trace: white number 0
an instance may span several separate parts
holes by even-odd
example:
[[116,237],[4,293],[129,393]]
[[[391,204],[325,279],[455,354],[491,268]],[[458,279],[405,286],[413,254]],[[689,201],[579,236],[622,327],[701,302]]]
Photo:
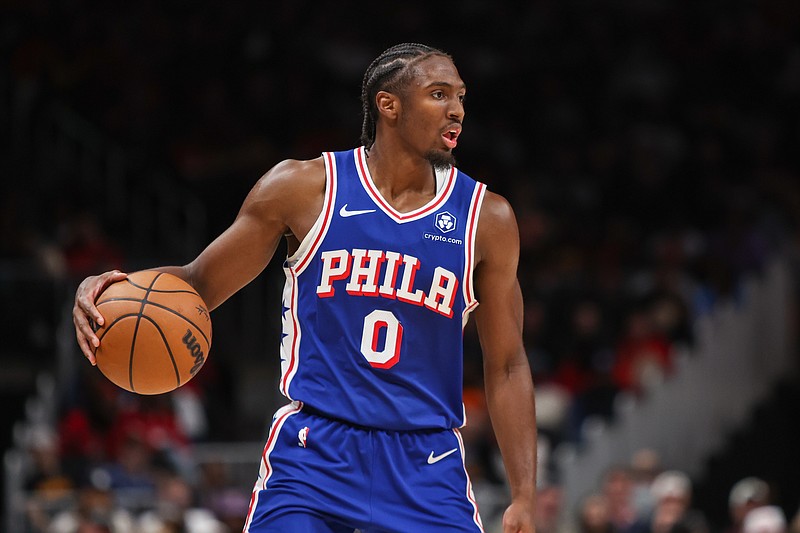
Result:
[[[395,316],[391,312],[383,310],[376,310],[365,316],[361,344],[361,352],[372,367],[384,369],[391,368],[399,361],[403,327]],[[382,349],[378,345],[380,338],[381,330],[385,330],[385,336]]]

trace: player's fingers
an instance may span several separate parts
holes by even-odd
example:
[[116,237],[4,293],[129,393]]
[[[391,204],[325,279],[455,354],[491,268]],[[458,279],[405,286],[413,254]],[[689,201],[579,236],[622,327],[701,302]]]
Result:
[[81,305],[81,300],[77,300],[73,309],[73,321],[78,335],[82,335],[87,341],[90,344],[95,348],[99,346],[99,338],[95,335],[95,331],[90,321],[91,320],[98,324],[98,316],[101,320],[102,316],[96,308],[85,300],[83,300],[83,305]]
[[90,320],[99,325],[103,325],[104,319],[94,304],[95,296],[88,296],[85,294],[79,294],[76,298],[75,305],[73,309],[73,315],[76,326],[84,327],[88,328],[88,331],[93,335],[89,322]]
[[86,338],[85,328],[78,324],[75,320],[76,336],[79,347],[84,355],[91,364],[95,366],[96,361],[92,344],[96,347],[95,342],[99,345],[99,339],[96,338],[90,328],[89,329],[92,335],[93,339]]
[[113,270],[106,273],[109,280],[108,284],[120,281],[127,278],[128,274],[124,272],[117,270]]
[[78,341],[80,348],[86,358],[92,366],[96,366],[96,359],[94,354],[85,339],[79,336]]
[[104,325],[104,319],[95,305],[96,298],[110,285],[127,278],[127,274],[118,270],[113,270],[98,276],[96,284],[94,283],[89,293],[91,297],[83,296],[79,296],[78,300],[87,315],[95,323],[100,326]]
[[100,275],[86,278],[79,286],[76,292],[75,301],[73,309],[73,322],[75,327],[77,342],[84,356],[95,366],[96,361],[94,352],[100,343],[99,338],[95,335],[95,325],[103,326],[104,319],[94,303],[101,292],[109,285],[127,278],[127,274],[118,270],[111,270]]
[[76,326],[82,326],[85,321],[84,316],[88,319],[99,325],[103,325],[104,319],[95,305],[96,299],[108,285],[125,278],[127,274],[115,270],[104,273],[98,276],[92,276],[85,279],[79,286],[76,292],[75,299],[75,305],[73,309],[73,315],[75,320]]
[[95,335],[95,331],[91,323],[83,312],[77,306],[73,313],[73,322],[76,328],[76,332],[86,338],[88,343],[95,347],[99,346],[99,338]]

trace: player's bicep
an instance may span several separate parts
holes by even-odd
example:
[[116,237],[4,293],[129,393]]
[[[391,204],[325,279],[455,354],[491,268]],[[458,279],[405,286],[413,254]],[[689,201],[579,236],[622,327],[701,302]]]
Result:
[[519,284],[515,276],[491,271],[487,267],[476,277],[476,284],[481,292],[479,294],[480,304],[475,312],[475,319],[486,366],[506,366],[514,358],[518,356],[522,347],[523,303]]
[[198,255],[198,257],[187,266],[192,284],[203,297],[210,308],[214,309],[260,274],[271,259],[286,228],[283,218],[282,203],[279,187],[273,186],[262,178],[248,195],[233,223]]
[[522,346],[523,302],[517,275],[519,252],[519,236],[515,218],[510,206],[504,199],[496,195],[487,196],[478,226],[478,243],[479,262],[475,274],[475,288],[480,304],[475,312],[475,319],[487,368],[508,366],[525,351]]

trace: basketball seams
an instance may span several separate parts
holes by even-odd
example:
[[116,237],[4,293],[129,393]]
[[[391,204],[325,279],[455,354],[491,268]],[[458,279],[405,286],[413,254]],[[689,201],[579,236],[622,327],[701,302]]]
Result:
[[142,298],[126,297],[113,297],[98,302],[94,305],[98,308],[102,305],[111,302],[142,302]]
[[[124,281],[137,288],[143,290],[147,291],[147,288],[132,281],[128,278],[124,278],[126,279]],[[152,282],[151,280],[151,284],[152,286]]]
[[132,312],[120,316],[115,319],[112,323],[107,326],[103,326],[103,331],[98,338],[101,342],[105,336],[113,327],[116,324],[124,319],[134,317],[138,317],[140,314]]
[[[115,384],[139,394],[158,394],[178,388],[195,374],[188,368],[199,369],[204,361],[203,352],[210,350],[212,333],[207,307],[201,296],[183,280],[167,273],[150,270],[137,272],[126,282],[98,295],[95,305],[103,315],[107,315],[107,325],[95,328],[102,344],[108,344],[108,350],[95,351],[104,358],[99,369]],[[181,342],[186,345],[194,361],[184,360]]]
[[[199,303],[204,303],[199,295],[195,291],[185,290],[173,290],[151,289],[141,286],[126,279],[132,285],[147,292],[141,298],[125,297],[113,297],[97,302],[95,306],[99,308],[104,304],[111,302],[138,302],[148,305],[152,305],[168,312],[184,320],[191,326],[196,329],[206,342],[206,344],[210,344],[210,340],[201,327],[190,318],[161,303],[154,302],[148,299],[149,293],[168,294],[174,294],[178,293],[185,294],[191,294],[195,296],[199,299]],[[160,275],[152,280],[153,285]],[[145,316],[141,311],[138,316]],[[135,314],[127,316],[136,316],[138,315]]]
[[123,281],[125,281],[136,288],[149,292],[165,294],[178,293],[184,293],[193,294],[199,296],[199,295],[195,290],[189,289],[162,289],[153,287],[153,286],[157,280],[164,273],[159,273],[154,278],[151,283],[151,287],[146,287],[132,281],[128,277]]
[[210,344],[210,339],[206,335],[203,329],[194,322],[189,318],[182,314],[167,306],[163,304],[157,303],[150,301],[144,302],[148,305],[154,306],[182,319],[190,325],[197,330],[198,333],[202,336],[206,343],[206,344]]
[[183,289],[160,289],[154,288],[148,292],[159,294],[179,294],[177,293],[190,294],[195,295],[199,297],[198,293],[196,291]]
[[[154,320],[150,317],[146,315],[142,316],[142,317],[153,325],[158,332],[167,351],[175,372],[177,387],[181,386],[181,381],[180,370],[179,370],[173,353],[170,345],[160,325]],[[132,375],[131,378],[132,381]]]
[[127,278],[126,277],[124,281],[128,283],[136,288],[149,292],[151,289],[152,291],[152,286],[154,285],[156,280],[160,277],[161,273],[158,273],[150,282],[150,286],[146,287],[142,285],[136,283]]
[[[97,304],[98,309],[103,303],[114,302],[138,302],[156,307],[182,319],[195,329],[203,338],[207,344],[210,344],[210,340],[201,327],[191,319],[188,317],[163,304],[147,300],[143,298],[111,298]],[[147,316],[140,312],[136,313],[132,313],[122,316],[121,316],[110,325],[104,329],[108,330],[121,318],[135,316]]]
[[141,320],[144,315],[144,310],[147,304],[147,297],[149,294],[151,289],[161,275],[163,273],[158,273],[151,281],[149,286],[146,290],[145,295],[143,296],[140,308],[132,335],[128,366],[129,382],[131,391],[135,391],[135,388],[133,384],[133,361],[137,337]]
[[[153,325],[158,332],[162,341],[166,348],[170,358],[176,378],[177,386],[181,386],[181,375],[173,352],[164,332],[162,327],[151,317],[147,315],[142,315],[132,312],[117,317],[113,322],[103,329],[103,331],[99,338],[101,341],[112,329],[115,325],[123,320],[135,317],[144,319]],[[168,311],[172,311],[169,308],[156,304],[159,307],[163,308]],[[199,333],[205,337],[201,329],[197,328]],[[184,319],[186,318],[177,313],[172,313]],[[137,299],[128,299],[125,301],[140,301]],[[131,373],[130,379],[132,383],[133,377]],[[190,324],[192,323],[187,320]]]
[[[205,307],[205,303],[200,295],[194,289],[160,289],[154,287],[161,274],[159,274],[153,281],[150,291],[146,294],[154,293],[163,294],[191,294],[197,297],[199,303],[201,303],[204,310],[208,312]],[[201,334],[207,345],[210,345],[210,338],[205,334],[204,329],[199,326],[191,319],[183,314],[176,311],[162,304],[147,300],[149,304],[165,310],[174,315],[179,317],[185,321]]]

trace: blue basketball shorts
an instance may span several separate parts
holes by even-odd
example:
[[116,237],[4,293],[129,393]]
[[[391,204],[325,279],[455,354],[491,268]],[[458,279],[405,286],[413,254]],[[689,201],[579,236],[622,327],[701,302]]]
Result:
[[458,430],[402,431],[384,431],[354,426],[310,412],[298,401],[282,408],[275,414],[261,459],[259,475],[253,490],[244,533],[352,533],[355,529],[365,533],[453,532],[476,533],[483,529],[464,461],[464,447]]

